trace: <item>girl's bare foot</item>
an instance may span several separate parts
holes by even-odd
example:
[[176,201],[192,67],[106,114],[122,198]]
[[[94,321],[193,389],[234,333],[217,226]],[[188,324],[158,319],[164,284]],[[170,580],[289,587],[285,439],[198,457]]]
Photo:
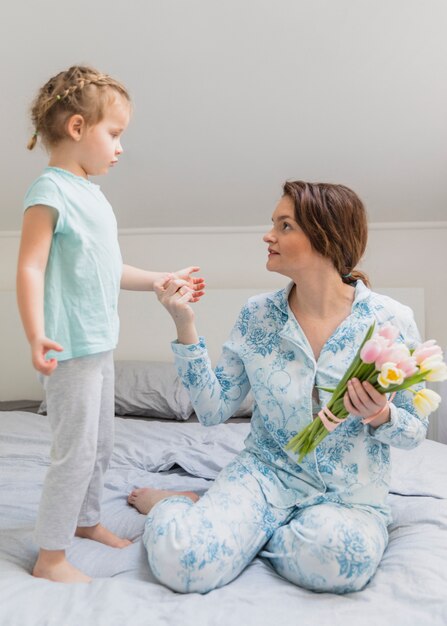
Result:
[[194,502],[198,502],[199,498],[198,494],[194,492],[180,492],[148,488],[139,488],[132,491],[128,497],[128,503],[136,508],[141,514],[147,514],[156,503],[165,498],[178,495],[187,496]]
[[90,527],[77,527],[75,534],[78,537],[91,539],[112,547],[119,548],[123,548],[133,543],[129,540],[120,538],[112,532],[104,527],[100,524]]
[[32,575],[36,577],[43,578],[56,582],[71,583],[90,583],[92,579],[70,564],[66,559],[64,550],[40,550],[39,555],[33,570]]

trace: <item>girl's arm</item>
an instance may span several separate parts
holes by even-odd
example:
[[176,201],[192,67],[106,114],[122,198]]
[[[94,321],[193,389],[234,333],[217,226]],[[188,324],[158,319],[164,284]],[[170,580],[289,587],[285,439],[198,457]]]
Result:
[[51,374],[57,365],[56,359],[45,360],[46,353],[50,350],[63,351],[61,346],[45,336],[44,315],[44,277],[50,249],[56,217],[55,211],[49,207],[41,205],[36,205],[28,209],[24,215],[18,262],[17,279],[17,294],[19,310],[26,335],[31,347],[33,366],[41,373],[47,375]]
[[159,272],[144,270],[128,265],[124,265],[121,280],[121,288],[126,290],[143,291],[153,291],[155,283],[162,283],[170,278],[177,278],[185,281],[194,292],[194,296],[191,301],[194,302],[198,301],[203,294],[205,285],[203,278],[197,277],[190,276],[201,269],[196,266],[190,266],[172,273],[166,272]]

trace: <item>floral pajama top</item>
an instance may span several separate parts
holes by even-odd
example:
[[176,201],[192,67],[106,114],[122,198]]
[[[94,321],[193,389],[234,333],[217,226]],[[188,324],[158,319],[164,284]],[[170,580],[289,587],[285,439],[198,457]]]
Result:
[[242,309],[216,367],[213,371],[203,338],[195,345],[172,344],[178,371],[184,385],[188,388],[195,411],[201,423],[207,426],[222,423],[231,417],[251,388],[254,398],[254,405],[250,432],[245,442],[245,450],[238,456],[241,462],[259,482],[268,503],[280,508],[302,507],[329,502],[362,508],[377,513],[387,524],[392,520],[386,502],[390,479],[390,446],[407,449],[415,448],[425,437],[429,420],[419,417],[413,405],[411,391],[398,392],[391,405],[390,421],[375,429],[362,423],[358,416],[351,415],[298,464],[294,453],[284,450],[288,441],[311,422],[321,406],[329,401],[331,393],[322,391],[317,394],[315,387],[334,388],[342,377],[355,355],[370,325],[375,321],[377,327],[389,321],[400,329],[400,339],[413,349],[420,340],[411,309],[388,297],[372,292],[361,281],[357,281],[351,314],[342,322],[325,344],[317,361],[307,340],[288,304],[288,296],[293,285],[273,293],[252,297]]

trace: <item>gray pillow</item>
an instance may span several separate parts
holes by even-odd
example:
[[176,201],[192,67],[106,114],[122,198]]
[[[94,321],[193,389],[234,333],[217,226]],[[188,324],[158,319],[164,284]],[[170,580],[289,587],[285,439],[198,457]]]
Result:
[[115,361],[115,414],[123,415],[146,416],[182,420],[187,420],[193,411],[188,392],[182,384],[173,363],[142,361]]
[[[161,362],[131,361],[115,361],[115,415],[129,415],[184,420],[188,419],[193,411],[188,392],[181,383],[174,364]],[[46,413],[46,403],[45,398],[40,405],[38,413]]]
[[[127,415],[173,419],[185,421],[192,415],[193,410],[188,392],[181,382],[174,364],[170,363],[150,361],[119,361],[115,362],[115,414],[122,416]],[[250,391],[233,417],[241,417],[251,416],[253,404],[253,397]],[[46,404],[44,399],[37,412],[46,413]]]
[[[181,382],[174,364],[161,362],[131,361],[115,361],[115,414],[120,415],[147,416],[162,418],[174,418],[178,420],[186,420],[194,413],[188,392]],[[253,397],[250,391],[233,417],[240,417],[251,416],[253,405]]]

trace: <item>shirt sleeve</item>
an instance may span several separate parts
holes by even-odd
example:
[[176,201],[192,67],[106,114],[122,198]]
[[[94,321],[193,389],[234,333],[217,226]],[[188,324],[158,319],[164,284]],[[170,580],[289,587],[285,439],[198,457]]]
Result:
[[24,211],[33,206],[38,205],[44,205],[55,209],[58,213],[58,217],[54,233],[63,232],[65,221],[65,204],[62,192],[54,181],[45,176],[41,176],[33,183],[27,192],[24,199]]
[[240,321],[244,313],[242,311],[228,339],[224,345],[221,356],[215,369],[213,370],[203,337],[198,344],[185,345],[173,342],[172,347],[178,372],[184,386],[188,389],[193,407],[200,422],[206,426],[215,425],[224,422],[232,416],[239,407],[250,389],[250,385],[243,361],[240,357],[238,349],[241,343]]
[[[370,426],[366,426],[373,437],[379,441],[388,445],[403,449],[411,449],[416,447],[425,439],[429,423],[428,418],[420,417],[413,403],[413,393],[408,390],[397,392],[390,406],[390,420],[376,429]],[[421,341],[419,332],[415,323],[412,311],[405,307],[409,312],[406,330],[403,334],[403,338],[406,344],[410,349],[414,349]],[[412,387],[413,391],[418,391],[426,386],[423,382]]]

